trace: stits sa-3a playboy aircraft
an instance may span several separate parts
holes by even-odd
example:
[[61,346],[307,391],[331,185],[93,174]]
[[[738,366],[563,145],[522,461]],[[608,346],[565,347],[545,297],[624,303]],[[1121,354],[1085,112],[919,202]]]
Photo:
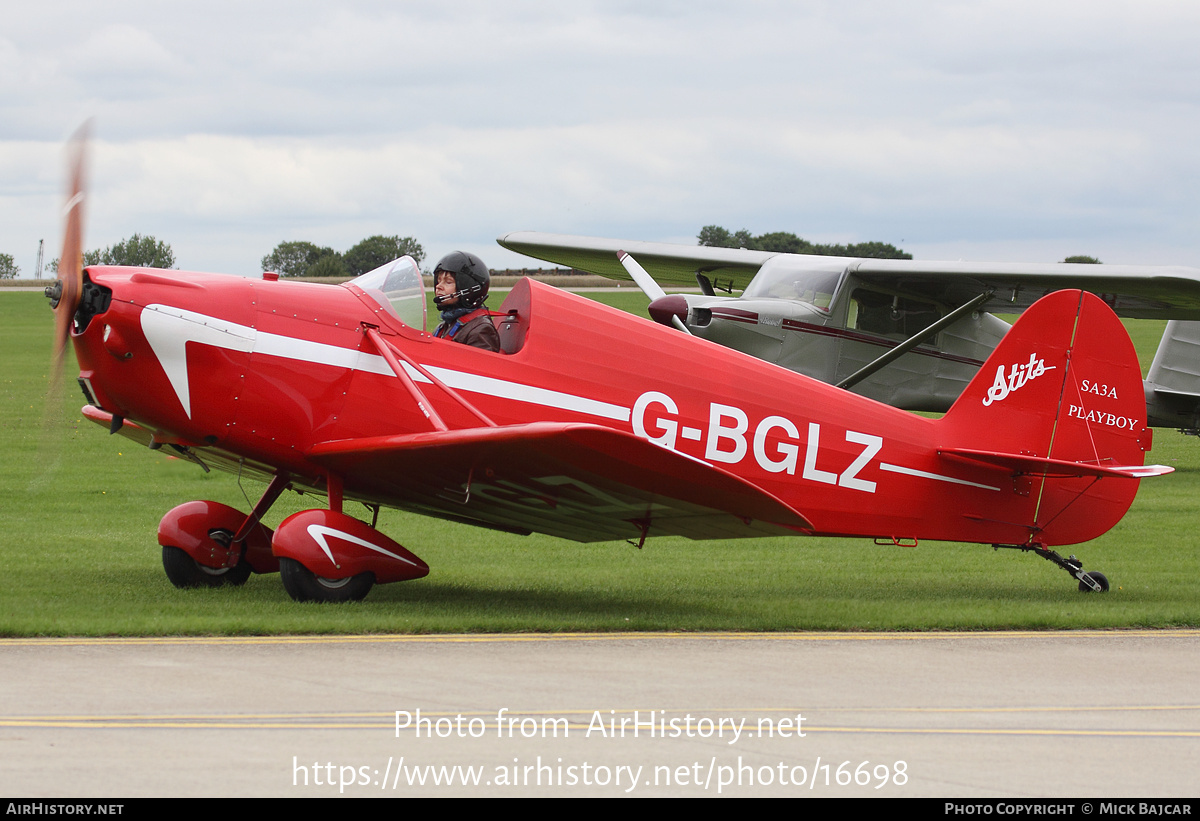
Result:
[[[1143,464],[1151,442],[1135,352],[1119,320],[1099,298],[1076,289],[1056,292],[1031,305],[942,419],[922,418],[743,354],[527,279],[514,286],[494,317],[503,348],[498,353],[434,337],[405,313],[420,282],[415,263],[406,256],[341,286],[137,268],[80,265],[81,165],[77,163],[60,280],[48,293],[56,313],[60,349],[73,342],[88,418],[143,445],[210,467],[260,476],[268,485],[249,512],[208,501],[189,501],[166,513],[157,532],[168,577],[178,586],[240,584],[252,573],[281,572],[285,588],[296,600],[361,600],[374,584],[424,577],[429,566],[373,525],[347,514],[348,502],[393,507],[509,532],[547,534],[583,542],[673,535],[705,540],[760,536],[840,535],[913,545],[918,539],[973,542],[1034,552],[1068,571],[1084,591],[1108,590],[1108,580],[1052,548],[1094,539],[1120,521],[1134,499],[1140,478],[1172,470]],[[286,488],[325,495],[328,504],[289,516],[273,531],[261,521]]]
[[[499,245],[536,258],[625,281],[633,279],[652,300],[648,312],[656,321],[906,410],[946,412],[1010,327],[990,312],[1020,313],[1044,295],[1063,288],[1079,288],[1096,294],[1121,317],[1170,319],[1143,387],[1150,426],[1178,428],[1194,435],[1200,427],[1200,268],[1073,264],[947,262],[833,257],[631,241],[531,232],[514,232],[498,238]],[[700,287],[702,294],[665,294],[657,282]],[[1105,387],[1089,383],[1084,389],[1095,394]]]

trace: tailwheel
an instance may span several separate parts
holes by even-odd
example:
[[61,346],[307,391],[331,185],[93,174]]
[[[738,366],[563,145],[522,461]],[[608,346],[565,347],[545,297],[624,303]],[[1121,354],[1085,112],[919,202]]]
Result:
[[297,602],[340,603],[363,600],[375,584],[375,575],[369,571],[341,579],[333,579],[318,576],[298,561],[289,558],[281,557],[279,561],[282,581],[286,591]]
[[1110,585],[1108,580],[1104,574],[1096,571],[1090,571],[1080,576],[1079,589],[1082,592],[1098,592],[1103,593],[1110,591]]
[[251,568],[248,563],[242,562],[232,567],[211,567],[199,564],[193,557],[180,548],[164,544],[162,551],[162,558],[164,569],[169,580],[176,588],[217,587],[225,585],[239,586],[245,583],[251,574]]
[[1074,578],[1079,581],[1078,589],[1082,592],[1095,592],[1104,593],[1110,591],[1110,584],[1105,574],[1095,571],[1084,572],[1082,562],[1073,554],[1065,558],[1055,551],[1035,542],[1018,545],[993,544],[993,549],[1015,549],[1025,552],[1032,552],[1044,558],[1065,570]]

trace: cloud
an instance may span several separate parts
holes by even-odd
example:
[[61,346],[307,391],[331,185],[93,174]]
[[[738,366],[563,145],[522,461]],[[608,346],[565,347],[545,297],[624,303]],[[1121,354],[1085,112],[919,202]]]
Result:
[[728,3],[214,3],[198,8],[126,0],[109,4],[56,3],[16,9],[0,45],[0,219],[7,253],[32,246],[56,216],[43,213],[60,160],[57,145],[88,112],[97,116],[92,234],[110,243],[138,230],[175,243],[182,264],[209,269],[250,265],[285,237],[345,247],[374,232],[415,235],[435,257],[444,248],[492,249],[488,259],[520,264],[490,243],[507,230],[534,229],[653,239],[692,237],[703,224],[798,232],[812,239],[876,239],[991,254],[1056,237],[1077,254],[1102,240],[1115,260],[1192,262],[1200,253],[1196,232],[1194,135],[1200,110],[1200,59],[1192,45],[1200,27],[1200,5],[1168,2],[1098,2]]

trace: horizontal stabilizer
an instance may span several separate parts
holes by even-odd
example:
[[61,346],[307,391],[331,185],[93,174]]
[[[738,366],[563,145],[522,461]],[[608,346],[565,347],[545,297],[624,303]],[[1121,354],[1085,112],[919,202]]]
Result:
[[1150,387],[1154,393],[1167,396],[1185,398],[1200,401],[1200,392],[1185,390],[1175,390],[1151,383]]
[[1109,477],[1142,478],[1167,474],[1173,472],[1175,468],[1159,465],[1138,465],[1126,466],[1102,465],[1018,454],[957,448],[939,449],[939,455],[957,459],[993,465],[1011,470],[1015,473],[1051,477]]

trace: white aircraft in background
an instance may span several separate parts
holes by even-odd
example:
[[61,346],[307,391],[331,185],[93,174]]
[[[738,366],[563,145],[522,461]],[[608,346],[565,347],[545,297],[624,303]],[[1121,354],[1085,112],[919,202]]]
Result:
[[[1141,266],[1056,263],[978,263],[816,256],[515,231],[496,240],[503,247],[543,260],[616,279],[635,281],[650,298],[649,315],[659,322],[902,409],[925,411],[946,411],[1010,327],[992,313],[1020,313],[1048,292],[1077,287],[1096,294],[1122,318],[1170,319],[1144,384],[1150,425],[1200,432],[1200,269],[1180,266]],[[658,283],[700,287],[701,294],[665,294]],[[1100,395],[1112,389],[1102,381],[1089,382],[1080,389]]]

